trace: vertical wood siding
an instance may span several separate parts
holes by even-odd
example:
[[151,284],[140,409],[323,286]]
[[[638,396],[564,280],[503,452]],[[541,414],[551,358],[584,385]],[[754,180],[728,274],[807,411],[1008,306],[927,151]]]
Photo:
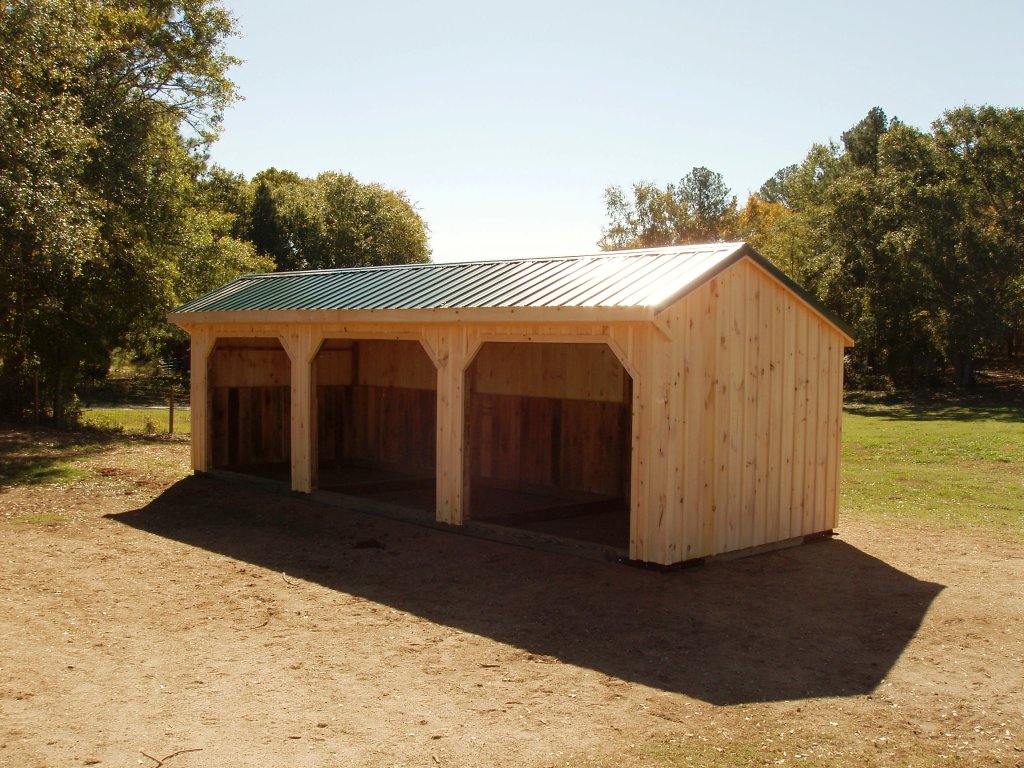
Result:
[[[834,528],[837,516],[843,345],[839,334],[758,266],[742,261],[700,287],[664,313],[676,347],[681,350],[683,386],[667,388],[685,405],[686,426],[670,445],[655,442],[651,448],[675,456],[684,476],[676,512],[680,524],[678,545],[684,559],[740,550]],[[646,548],[646,560],[672,557],[672,529],[667,527],[664,546]],[[659,421],[672,425],[673,408],[665,406]],[[664,485],[674,490],[679,488],[667,466]],[[655,378],[675,375],[655,368]],[[661,500],[648,497],[648,504],[654,509]]]
[[318,456],[321,462],[352,460],[398,467],[417,473],[433,473],[436,460],[436,373],[433,363],[417,341],[329,339],[322,344],[314,362],[315,366]]
[[[210,416],[194,439],[193,462],[197,469],[231,460],[291,452],[294,489],[307,491],[315,482],[315,455],[368,454],[379,460],[436,465],[437,520],[459,525],[470,506],[470,474],[612,494],[629,486],[631,558],[665,564],[760,546],[830,529],[837,524],[842,373],[845,336],[754,262],[742,259],[659,313],[655,322],[441,322],[413,325],[395,319],[373,323],[303,323],[298,316],[282,323],[190,326],[199,360],[220,336],[246,336],[250,341],[211,351],[209,367],[193,359],[193,403],[209,404]],[[244,414],[258,410],[260,424],[272,424],[290,401],[293,430],[271,425],[277,443]],[[243,393],[244,388],[283,388],[278,395]],[[299,437],[307,457],[295,453]],[[409,434],[422,450],[410,448]]]
[[630,439],[630,379],[610,348],[606,344],[493,342],[484,343],[467,370],[468,398],[467,427],[471,477],[628,498],[629,489]]
[[219,468],[290,462],[290,360],[277,338],[268,337],[251,338],[220,338],[208,358],[207,375],[209,398],[200,398],[209,403],[209,445],[211,466]]

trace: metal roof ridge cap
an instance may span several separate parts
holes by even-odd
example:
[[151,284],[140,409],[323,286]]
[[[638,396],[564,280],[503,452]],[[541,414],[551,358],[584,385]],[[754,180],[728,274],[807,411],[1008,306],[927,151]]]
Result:
[[688,251],[694,252],[699,251],[719,250],[726,249],[730,251],[735,251],[748,244],[745,240],[683,244],[642,248],[623,249],[599,252],[596,256],[640,254],[644,253],[659,254]]
[[532,263],[563,260],[601,259],[618,256],[724,249],[736,250],[748,243],[744,241],[726,241],[728,242],[699,243],[604,251],[588,253],[506,258],[476,259],[445,262],[422,262],[402,264],[362,265],[358,266],[269,272],[250,273],[240,276],[235,280],[287,277],[285,276],[323,275],[333,273],[378,270],[398,270],[444,268],[449,266],[510,263]]

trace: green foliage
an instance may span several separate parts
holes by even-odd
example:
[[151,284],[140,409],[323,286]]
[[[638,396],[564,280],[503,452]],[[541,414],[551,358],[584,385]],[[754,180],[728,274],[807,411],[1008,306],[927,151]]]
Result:
[[910,128],[876,108],[842,135],[842,145],[815,145],[801,165],[781,170],[739,214],[743,236],[853,326],[857,346],[851,351],[849,375],[856,382],[916,385],[936,381],[949,369],[958,385],[971,386],[978,357],[996,346],[1013,353],[1021,336],[1024,269],[1024,110],[964,107],[945,113],[927,133]]
[[89,471],[78,466],[79,460],[90,456],[100,449],[95,437],[62,433],[14,433],[8,432],[0,436],[0,490],[7,486],[54,484],[68,484],[89,476]]
[[235,61],[223,51],[224,40],[233,33],[233,18],[216,0],[170,0],[141,4],[120,0],[14,0],[0,6],[0,162],[0,411],[16,416],[27,407],[28,380],[37,374],[56,421],[62,421],[70,394],[81,377],[101,374],[109,367],[111,350],[135,338],[146,337],[168,307],[240,272],[263,265],[250,247],[230,238],[230,221],[196,203],[196,185],[205,168],[201,147],[215,137],[225,107],[235,96],[225,71]]
[[289,270],[426,262],[430,254],[426,225],[404,193],[387,189],[381,185],[359,183],[352,175],[326,172],[311,179],[271,168],[253,178],[249,207],[239,213],[246,223],[240,234],[253,244],[258,252],[273,260],[279,270]]
[[312,180],[270,168],[250,183],[238,174],[207,165],[205,147],[217,136],[225,107],[236,97],[227,71],[236,61],[225,52],[224,42],[234,33],[234,19],[218,0],[14,0],[0,5],[0,203],[0,413],[17,418],[31,408],[36,380],[55,422],[63,422],[79,381],[102,377],[109,369],[113,351],[131,349],[139,359],[165,358],[183,367],[187,360],[187,336],[164,322],[165,311],[244,273],[270,270],[425,261],[428,257],[426,227],[404,194],[338,174],[323,174]]
[[[82,409],[81,426],[109,432],[128,434],[168,435],[170,415],[168,406],[158,409],[120,408],[93,408],[87,407]],[[191,412],[189,408],[175,408],[174,419],[174,433],[178,435],[187,435],[191,433]]]
[[771,203],[777,203],[787,207],[791,205],[788,189],[788,180],[798,169],[799,165],[793,164],[779,170],[769,179],[763,183],[758,193],[759,199]]
[[736,198],[732,196],[721,175],[704,167],[695,167],[676,184],[669,184],[663,189],[648,181],[633,183],[631,198],[621,187],[611,186],[604,191],[608,222],[599,244],[602,249],[646,248],[680,244],[722,241],[734,237],[738,229]]

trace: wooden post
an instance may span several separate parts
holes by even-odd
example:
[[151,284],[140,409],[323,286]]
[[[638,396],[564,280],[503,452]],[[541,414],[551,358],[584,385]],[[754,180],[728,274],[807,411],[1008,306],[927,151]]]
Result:
[[291,464],[291,489],[298,492],[309,493],[313,490],[315,474],[314,460],[315,406],[313,395],[312,361],[316,351],[313,342],[311,328],[299,327],[280,337],[290,359],[291,379],[291,438],[290,442]]
[[216,339],[208,327],[186,327],[191,336],[191,373],[190,377],[191,389],[190,398],[192,413],[191,443],[192,453],[192,467],[194,471],[203,472],[212,468],[210,406],[210,396],[208,382],[209,359]]
[[437,411],[437,464],[436,521],[457,525],[464,523],[469,505],[469,477],[466,465],[468,459],[465,449],[465,372],[480,343],[478,339],[469,339],[465,331],[455,325],[442,328],[432,346],[439,358],[434,362],[438,366]]
[[169,393],[169,425],[168,434],[174,434],[174,403],[175,389],[173,385],[171,385]]

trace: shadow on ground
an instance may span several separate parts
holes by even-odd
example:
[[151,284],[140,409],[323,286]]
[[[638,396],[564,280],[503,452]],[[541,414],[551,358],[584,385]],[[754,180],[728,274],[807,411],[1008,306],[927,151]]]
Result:
[[920,581],[841,541],[823,541],[775,553],[666,573],[539,552],[370,516],[222,480],[194,476],[180,482],[144,508],[110,517],[123,524],[393,607],[443,625],[629,681],[723,705],[812,697],[850,696],[871,692],[883,679],[913,637],[942,585]]
[[97,432],[70,433],[41,428],[13,429],[0,429],[0,488],[7,486],[36,485],[72,479],[82,473],[73,469],[71,465],[73,461],[98,455],[109,449],[113,439],[110,435]]
[[979,384],[974,390],[946,389],[888,392],[853,391],[844,393],[844,410],[861,415],[898,420],[932,421],[947,420],[969,422],[983,420],[1018,422],[1024,420],[1024,365],[1018,370],[1002,370],[978,374]]

